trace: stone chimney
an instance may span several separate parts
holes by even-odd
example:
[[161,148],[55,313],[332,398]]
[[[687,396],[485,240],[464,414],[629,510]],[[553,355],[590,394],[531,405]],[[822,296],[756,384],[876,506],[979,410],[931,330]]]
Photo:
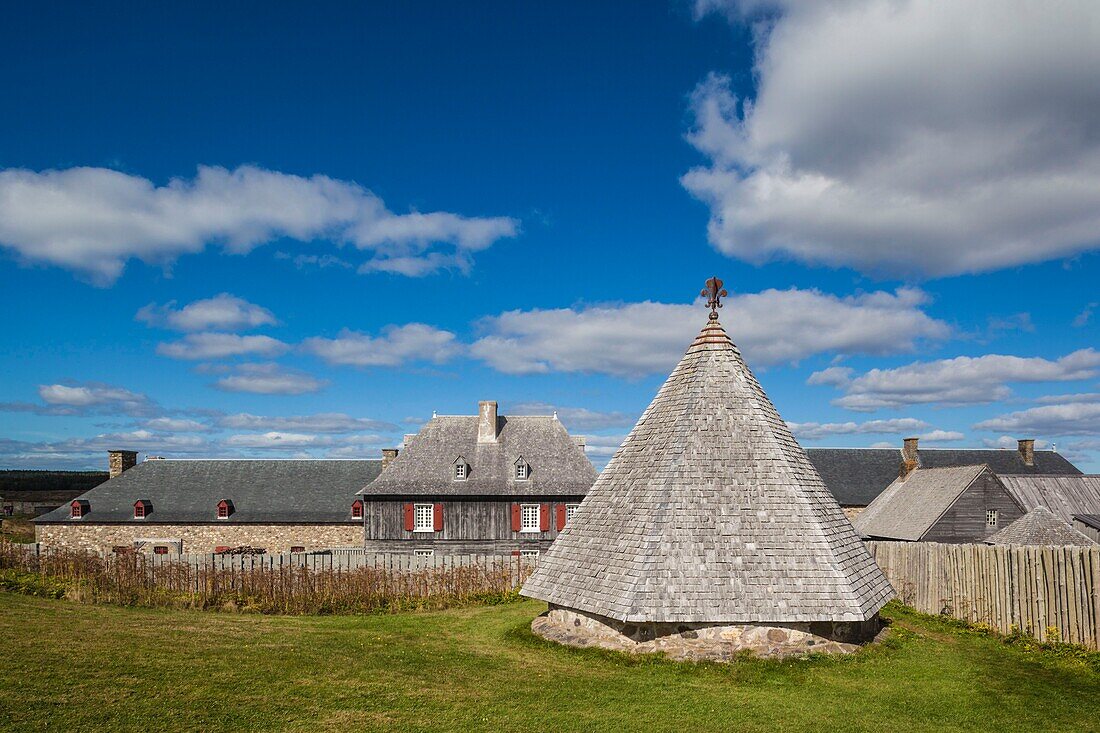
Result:
[[404,434],[403,439],[402,448],[406,448],[413,438],[415,438],[417,434],[413,433],[411,434]]
[[915,437],[904,438],[901,456],[902,458],[899,470],[899,477],[904,480],[919,466],[918,449],[919,438]]
[[584,452],[586,451],[586,436],[572,436],[573,438],[574,444],[578,447]]
[[382,460],[381,467],[383,471],[388,467],[399,454],[399,449],[395,448],[384,448],[382,451]]
[[127,470],[137,465],[137,452],[124,450],[108,450],[109,458],[109,478],[112,479],[117,477]]
[[479,401],[478,429],[478,443],[493,443],[497,442],[498,432],[498,416],[497,412],[498,406],[496,401]]
[[1024,465],[1030,467],[1034,466],[1034,449],[1035,439],[1018,439],[1018,451],[1024,463]]

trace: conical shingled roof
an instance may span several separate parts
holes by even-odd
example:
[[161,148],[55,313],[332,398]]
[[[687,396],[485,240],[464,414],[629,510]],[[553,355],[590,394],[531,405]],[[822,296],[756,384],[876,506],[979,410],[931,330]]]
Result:
[[993,545],[1092,546],[1096,544],[1092,539],[1072,527],[1043,506],[1037,506],[1022,517],[987,538],[985,542]]
[[522,589],[522,595],[624,622],[741,623],[820,621],[861,621],[869,619],[894,595],[891,587],[720,324],[713,314],[587,495],[574,516]]

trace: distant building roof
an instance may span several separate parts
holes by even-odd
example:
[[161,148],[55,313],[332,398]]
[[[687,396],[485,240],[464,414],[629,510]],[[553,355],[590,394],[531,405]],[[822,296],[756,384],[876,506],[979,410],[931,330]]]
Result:
[[1100,514],[1100,475],[1054,476],[1012,475],[998,475],[1002,482],[1010,493],[1027,510],[1043,505],[1064,522],[1071,522],[1074,515],[1083,514]]
[[[351,505],[359,488],[379,474],[380,460],[281,460],[259,459],[222,460],[190,460],[156,459],[143,462],[80,496],[89,506],[82,519],[70,519],[68,504],[35,519],[40,523],[131,523],[142,524],[211,522],[235,524],[250,523],[328,523],[351,522]],[[152,504],[146,519],[133,519],[133,503],[144,498]],[[232,502],[233,512],[225,519],[217,519],[217,504],[222,498]]]
[[[833,495],[842,506],[867,506],[897,478],[901,461],[901,450],[890,448],[807,448],[806,452]],[[922,468],[936,468],[985,464],[999,475],[1006,473],[1026,475],[1080,475],[1081,471],[1060,454],[1049,450],[1038,450],[1034,452],[1033,466],[1026,466],[1019,451],[1011,449],[919,449],[918,454],[918,466]]]
[[[404,447],[383,472],[359,493],[365,496],[460,495],[465,496],[584,496],[596,479],[596,471],[575,438],[570,436],[560,421],[551,416],[495,416],[496,439],[492,441],[479,440],[479,416],[434,416]],[[454,480],[454,464],[461,458],[467,466],[464,480]],[[515,465],[521,458],[529,468],[525,481],[516,478]]]
[[975,479],[988,469],[982,464],[947,468],[928,468],[916,469],[905,479],[896,479],[853,521],[858,532],[865,537],[914,541],[919,541],[933,525]]
[[1073,519],[1091,528],[1100,530],[1100,513],[1096,514],[1082,514],[1074,515]]
[[714,315],[689,348],[522,589],[522,594],[569,608],[625,622],[739,623],[815,621],[862,621],[873,616],[894,592]]
[[1068,524],[1044,506],[1037,506],[1023,516],[986,539],[986,544],[1007,545],[1028,545],[1059,546],[1068,545],[1091,546],[1097,543]]

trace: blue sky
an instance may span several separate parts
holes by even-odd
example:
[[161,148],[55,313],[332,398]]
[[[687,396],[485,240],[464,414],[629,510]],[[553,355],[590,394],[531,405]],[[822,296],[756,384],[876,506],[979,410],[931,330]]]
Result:
[[604,462],[707,318],[695,297],[707,276],[718,273],[731,293],[722,321],[804,445],[895,445],[911,433],[939,446],[1013,445],[1019,436],[1054,444],[1085,470],[1100,471],[1100,287],[1100,93],[1087,73],[1100,62],[1097,10],[1084,2],[1051,14],[995,3],[959,10],[921,2],[766,3],[708,1],[555,5],[421,3],[379,8],[346,3],[304,10],[287,6],[88,7],[15,8],[0,31],[0,72],[8,108],[0,118],[0,279],[7,325],[0,334],[0,467],[103,467],[110,446],[164,455],[373,456],[435,412],[472,413],[478,399],[498,399],[503,412],[558,412],[569,428],[590,436],[593,461]]

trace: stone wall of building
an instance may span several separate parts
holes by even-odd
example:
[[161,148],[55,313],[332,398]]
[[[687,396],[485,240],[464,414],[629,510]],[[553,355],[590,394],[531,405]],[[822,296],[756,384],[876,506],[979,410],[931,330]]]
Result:
[[270,553],[286,553],[293,547],[303,547],[306,551],[337,547],[361,547],[363,543],[362,524],[187,524],[88,524],[68,523],[36,525],[36,540],[45,547],[106,552],[116,547],[133,547],[136,542],[146,542],[144,549],[151,551],[154,544],[148,540],[162,540],[182,543],[182,553],[213,553],[217,547],[251,546],[265,549]]

